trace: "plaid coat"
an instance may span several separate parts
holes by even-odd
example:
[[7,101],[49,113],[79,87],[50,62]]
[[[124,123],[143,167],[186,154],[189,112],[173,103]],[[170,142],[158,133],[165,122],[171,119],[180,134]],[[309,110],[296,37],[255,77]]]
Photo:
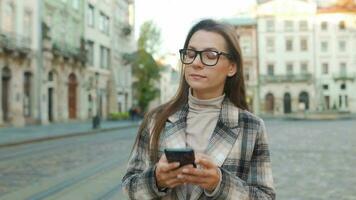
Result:
[[[239,109],[230,102],[226,97],[223,102],[218,121],[205,152],[220,168],[222,173],[222,181],[219,189],[213,197],[206,196],[203,189],[198,186],[194,186],[190,199],[193,200],[214,199],[258,200],[270,200],[275,199],[275,192],[273,186],[270,158],[267,141],[265,126],[263,121],[247,111]],[[163,192],[158,191],[156,184],[154,172],[155,168],[155,163],[150,163],[148,153],[149,137],[152,124],[146,128],[134,149],[129,162],[127,171],[123,179],[123,189],[130,199],[137,199],[141,200],[148,199],[177,200],[185,200],[185,187],[179,187]],[[159,157],[165,147],[185,147],[185,137],[186,119],[188,111],[188,105],[185,105],[167,120],[164,131],[161,135]]]

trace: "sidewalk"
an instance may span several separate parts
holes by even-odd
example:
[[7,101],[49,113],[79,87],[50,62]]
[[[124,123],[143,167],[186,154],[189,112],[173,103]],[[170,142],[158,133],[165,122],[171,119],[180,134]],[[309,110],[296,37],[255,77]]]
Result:
[[76,122],[60,123],[45,125],[33,125],[22,127],[0,128],[0,147],[12,146],[22,144],[41,141],[46,140],[55,139],[63,137],[68,137],[87,134],[91,134],[99,132],[107,131],[130,127],[138,127],[140,121],[135,121],[124,120],[120,121],[102,121],[100,128],[96,129],[92,129],[92,121],[82,122]]

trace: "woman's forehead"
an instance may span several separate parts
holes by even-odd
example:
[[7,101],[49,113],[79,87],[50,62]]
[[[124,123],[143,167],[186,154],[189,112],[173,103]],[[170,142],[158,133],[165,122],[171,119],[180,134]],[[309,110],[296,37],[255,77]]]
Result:
[[196,49],[200,48],[204,49],[209,48],[215,48],[221,50],[223,50],[226,46],[226,42],[223,36],[215,32],[208,31],[202,30],[198,30],[200,31],[195,32],[190,39],[189,44],[188,42],[188,47],[196,48]]

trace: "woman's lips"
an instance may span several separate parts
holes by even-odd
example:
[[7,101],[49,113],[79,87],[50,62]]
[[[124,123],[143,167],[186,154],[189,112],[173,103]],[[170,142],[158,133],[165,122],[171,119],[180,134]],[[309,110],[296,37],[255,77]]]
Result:
[[207,77],[202,75],[196,74],[190,74],[189,76],[193,78],[194,79],[200,79],[205,78]]

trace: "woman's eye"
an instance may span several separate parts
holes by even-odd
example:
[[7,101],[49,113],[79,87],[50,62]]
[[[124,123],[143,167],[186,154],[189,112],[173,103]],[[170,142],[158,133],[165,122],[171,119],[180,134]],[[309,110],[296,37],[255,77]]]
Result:
[[187,57],[191,58],[195,57],[195,52],[193,51],[187,51],[186,54]]
[[205,56],[209,59],[216,59],[217,57],[217,53],[212,51],[210,52],[205,52]]

